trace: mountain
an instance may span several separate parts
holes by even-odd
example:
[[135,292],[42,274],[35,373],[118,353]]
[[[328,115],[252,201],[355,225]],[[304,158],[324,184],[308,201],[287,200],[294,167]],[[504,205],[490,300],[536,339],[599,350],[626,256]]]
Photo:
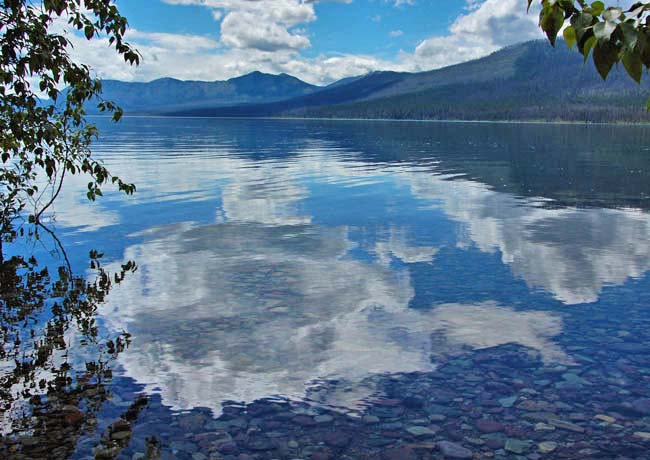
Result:
[[285,100],[259,104],[251,103],[201,107],[164,112],[169,115],[219,116],[276,116],[410,119],[531,120],[622,121],[650,121],[650,117],[645,110],[645,101],[650,95],[648,79],[641,85],[634,83],[622,69],[614,69],[605,83],[601,80],[590,61],[584,66],[582,58],[575,50],[569,50],[562,41],[553,49],[546,41],[538,40],[510,46],[483,58],[432,71],[417,73],[377,72],[340,82],[316,91]]
[[202,107],[213,107],[265,103],[292,98],[311,93],[321,88],[309,84],[287,74],[274,75],[257,72],[251,73],[224,81],[205,82],[199,81],[183,81],[171,78],[163,78],[146,83],[136,82],[124,82],[113,80],[104,80],[102,98],[116,102],[129,114],[158,114],[162,112],[190,110]]

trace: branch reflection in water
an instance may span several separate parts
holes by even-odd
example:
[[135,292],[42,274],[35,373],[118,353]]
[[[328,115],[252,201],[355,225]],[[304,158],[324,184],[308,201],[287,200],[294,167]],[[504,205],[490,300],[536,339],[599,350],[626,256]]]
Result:
[[[111,364],[130,344],[130,334],[122,332],[103,338],[97,320],[98,312],[112,288],[123,281],[128,274],[136,271],[136,262],[128,261],[111,274],[101,264],[103,254],[90,250],[89,259],[90,274],[73,272],[64,248],[53,231],[41,224],[26,231],[24,226],[4,234],[4,249],[8,254],[0,253],[0,382],[0,458],[68,458],[74,453],[78,439],[97,430],[95,415],[111,396],[109,386],[112,376]],[[141,396],[105,432],[96,452],[113,457],[130,441],[130,424],[148,401]],[[48,251],[39,255],[37,248],[42,246]]]

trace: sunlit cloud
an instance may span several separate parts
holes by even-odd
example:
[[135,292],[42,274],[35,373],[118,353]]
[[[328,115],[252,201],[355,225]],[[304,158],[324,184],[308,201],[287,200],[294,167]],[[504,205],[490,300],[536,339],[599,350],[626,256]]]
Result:
[[[326,84],[342,78],[359,75],[378,70],[409,71],[429,70],[484,56],[506,45],[541,37],[537,24],[537,12],[526,13],[525,5],[518,0],[487,0],[482,2],[470,1],[466,10],[452,22],[446,34],[433,36],[421,41],[412,49],[403,49],[391,58],[355,54],[335,49],[308,57],[302,52],[312,47],[312,42],[320,37],[310,35],[308,26],[318,20],[313,2],[294,0],[164,0],[171,5],[198,5],[209,9],[215,21],[215,30],[212,36],[144,32],[136,29],[127,34],[128,40],[139,49],[143,56],[142,64],[138,67],[130,67],[101,39],[88,41],[72,32],[74,45],[73,57],[90,64],[100,77],[132,81],[147,81],[162,77],[201,80],[227,79],[256,70],[272,73],[288,73],[314,84]],[[408,32],[408,23],[390,33],[390,37],[395,38]],[[401,8],[408,7],[412,2],[399,0],[393,4]],[[381,15],[374,15],[372,20],[381,21]]]

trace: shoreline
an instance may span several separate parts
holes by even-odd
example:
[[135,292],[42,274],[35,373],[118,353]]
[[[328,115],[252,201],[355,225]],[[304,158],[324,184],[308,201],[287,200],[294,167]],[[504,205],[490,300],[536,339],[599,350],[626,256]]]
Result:
[[[142,118],[199,119],[238,120],[309,121],[328,121],[337,122],[341,121],[354,122],[391,122],[410,123],[481,124],[531,124],[554,125],[584,125],[588,126],[593,125],[628,126],[650,127],[650,121],[611,121],[605,122],[565,120],[550,121],[546,120],[484,120],[478,119],[474,120],[454,119],[404,119],[382,118],[343,118],[321,117],[292,117],[258,116],[240,117],[184,115],[125,115],[121,118]],[[86,116],[90,118],[113,118],[109,115],[93,114]]]

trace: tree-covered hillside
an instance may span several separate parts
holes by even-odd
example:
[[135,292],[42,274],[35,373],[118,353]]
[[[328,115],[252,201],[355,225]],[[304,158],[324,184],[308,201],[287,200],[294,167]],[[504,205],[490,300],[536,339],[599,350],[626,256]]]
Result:
[[[484,73],[493,70],[496,77],[476,82],[468,82],[439,79],[436,86],[418,91],[320,108],[305,107],[292,111],[293,115],[323,117],[421,119],[541,120],[608,121],[645,121],[650,119],[645,109],[645,102],[650,93],[650,84],[638,85],[628,78],[623,69],[615,69],[605,83],[590,63],[583,65],[582,57],[568,50],[563,42],[552,48],[544,41],[534,41],[501,51],[478,61],[453,67],[457,71],[469,70],[469,66],[480,64]],[[513,71],[510,75],[499,76],[497,61],[506,68],[512,67]],[[502,58],[505,53],[514,58],[512,62],[505,62]],[[449,71],[443,68],[440,73]]]
[[648,82],[639,86],[626,76],[623,69],[614,69],[605,83],[590,63],[584,64],[581,56],[571,51],[560,41],[555,49],[542,40],[511,46],[480,59],[428,72],[416,73],[377,72],[342,84],[334,85],[308,95],[274,103],[237,105],[229,107],[204,107],[187,110],[168,112],[175,115],[221,116],[285,116],[353,118],[527,120],[618,121],[649,121],[650,117],[645,110],[645,102],[650,93]]

